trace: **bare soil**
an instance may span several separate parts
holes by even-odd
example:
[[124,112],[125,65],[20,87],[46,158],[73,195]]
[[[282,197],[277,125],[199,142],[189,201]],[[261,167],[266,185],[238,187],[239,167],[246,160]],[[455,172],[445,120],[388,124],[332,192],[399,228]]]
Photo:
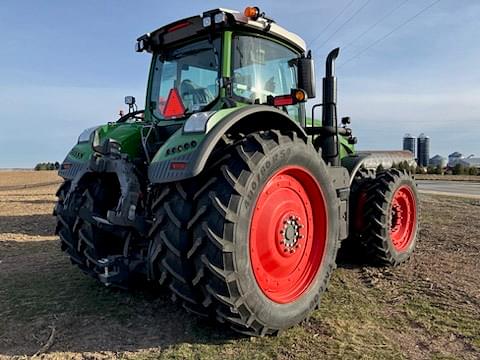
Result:
[[423,174],[417,174],[416,173],[415,178],[419,180],[431,180],[436,181],[434,180],[443,181],[461,181],[480,182],[480,175],[476,176],[472,175],[445,175]]
[[357,263],[341,261],[321,305],[308,321],[289,330],[277,337],[255,338],[243,337],[186,313],[161,292],[145,291],[126,292],[104,287],[80,273],[59,250],[58,238],[53,235],[55,222],[51,215],[55,200],[54,195],[60,180],[53,172],[0,173],[0,359],[27,358],[39,352],[37,358],[54,359],[148,359],[152,358],[179,359],[387,359],[480,359],[480,347],[480,201],[422,195],[422,227],[417,251],[411,261],[397,268],[377,268]]

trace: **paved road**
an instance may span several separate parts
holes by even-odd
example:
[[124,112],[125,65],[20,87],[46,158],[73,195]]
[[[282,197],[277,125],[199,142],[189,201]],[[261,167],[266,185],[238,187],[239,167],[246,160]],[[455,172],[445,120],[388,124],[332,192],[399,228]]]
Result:
[[480,182],[456,181],[437,181],[417,180],[418,188],[420,192],[427,193],[449,195],[462,196],[472,198],[480,198]]

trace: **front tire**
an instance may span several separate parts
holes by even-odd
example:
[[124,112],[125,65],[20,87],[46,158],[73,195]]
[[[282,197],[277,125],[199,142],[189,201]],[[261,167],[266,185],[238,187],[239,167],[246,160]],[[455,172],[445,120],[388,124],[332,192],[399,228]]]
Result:
[[227,150],[227,159],[210,169],[210,187],[198,197],[197,211],[202,213],[201,221],[196,221],[193,227],[194,246],[191,251],[196,271],[193,281],[204,295],[203,305],[221,321],[230,323],[235,330],[252,335],[274,334],[304,320],[319,303],[321,294],[325,291],[333,269],[338,248],[338,201],[324,162],[311,144],[297,137],[296,133],[282,134],[276,131],[252,133]]

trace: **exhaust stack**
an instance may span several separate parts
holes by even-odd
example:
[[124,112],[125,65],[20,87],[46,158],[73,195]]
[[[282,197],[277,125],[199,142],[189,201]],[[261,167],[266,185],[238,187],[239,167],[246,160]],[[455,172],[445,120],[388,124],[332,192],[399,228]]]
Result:
[[337,117],[336,109],[337,97],[337,86],[335,74],[335,61],[339,54],[339,48],[336,48],[329,53],[326,60],[326,69],[325,76],[323,79],[323,97],[322,101],[323,105],[322,122],[322,126],[325,132],[325,137],[322,143],[322,154],[325,161],[333,166],[339,166],[340,160],[338,148]]

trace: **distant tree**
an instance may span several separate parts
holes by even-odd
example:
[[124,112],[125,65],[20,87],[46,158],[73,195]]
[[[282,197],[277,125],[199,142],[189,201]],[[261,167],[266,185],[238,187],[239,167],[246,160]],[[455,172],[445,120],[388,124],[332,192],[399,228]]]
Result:
[[59,170],[60,169],[60,165],[58,161],[56,163],[55,161],[54,168],[55,170]]
[[439,175],[443,175],[443,168],[441,164],[438,164],[435,169],[435,173]]
[[430,165],[427,168],[427,174],[436,174],[436,170],[434,166]]
[[403,161],[398,164],[398,169],[402,171],[410,172],[411,170],[411,168],[408,162],[409,161]]
[[[35,171],[54,170],[58,170],[60,166],[58,163],[49,162],[45,163],[39,163],[35,165],[34,169]],[[57,165],[57,163],[58,164],[58,168]]]
[[453,170],[453,174],[456,175],[464,175],[465,173],[465,166],[463,164],[459,163],[458,163],[454,166]]
[[415,168],[415,173],[418,174],[424,174],[425,172],[424,168],[418,165]]
[[382,164],[379,164],[376,170],[377,173],[381,172],[385,170]]

